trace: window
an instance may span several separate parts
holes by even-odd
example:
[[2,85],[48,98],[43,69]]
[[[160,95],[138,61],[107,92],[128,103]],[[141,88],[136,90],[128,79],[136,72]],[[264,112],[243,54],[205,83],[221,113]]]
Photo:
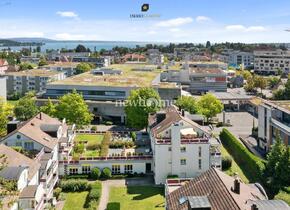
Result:
[[202,160],[200,158],[198,161],[198,167],[200,171],[202,168]]
[[120,174],[120,165],[112,165],[112,174]]
[[91,171],[91,169],[90,165],[83,165],[82,168],[82,173],[85,174],[89,174]]
[[69,172],[70,175],[74,174],[78,174],[78,168],[71,168],[70,167]]
[[33,142],[25,142],[24,144],[24,148],[27,150],[33,150],[34,149],[34,145]]
[[186,147],[184,146],[180,148],[180,152],[184,153],[185,151],[186,153]]
[[125,174],[132,173],[133,173],[133,165],[125,165],[124,168],[124,172]]
[[186,165],[186,159],[180,159],[180,164],[182,165]]
[[20,147],[22,147],[22,142],[20,141],[16,141],[16,142],[15,146]]
[[202,149],[199,145],[198,150],[198,156],[201,157],[201,149]]

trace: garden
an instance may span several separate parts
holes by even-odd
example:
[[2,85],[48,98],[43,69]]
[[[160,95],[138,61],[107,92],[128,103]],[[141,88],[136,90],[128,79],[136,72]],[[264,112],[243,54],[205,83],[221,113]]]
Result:
[[109,201],[107,205],[107,210],[125,210],[129,209],[148,210],[153,210],[164,209],[165,207],[164,188],[160,187],[148,186],[128,186],[126,187],[111,187],[110,190]]

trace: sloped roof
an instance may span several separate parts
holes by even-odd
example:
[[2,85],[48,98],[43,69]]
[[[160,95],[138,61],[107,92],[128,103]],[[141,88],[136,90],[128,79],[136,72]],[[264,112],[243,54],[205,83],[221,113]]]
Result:
[[58,142],[57,138],[54,138],[50,136],[50,135],[43,131],[43,126],[55,127],[56,128],[62,124],[59,120],[51,117],[43,113],[39,113],[34,117],[22,124],[20,128],[17,129],[3,138],[3,140],[7,139],[10,136],[18,132],[22,134],[44,146],[52,150]]
[[0,154],[6,155],[5,156],[7,167],[16,167],[23,166],[21,167],[28,166],[29,168],[28,175],[28,179],[30,179],[35,175],[38,170],[40,166],[40,164],[35,160],[31,159],[24,155],[7,146],[0,144]]
[[250,209],[247,203],[250,200],[265,200],[267,196],[260,192],[260,190],[252,185],[241,183],[240,186],[240,194],[233,193],[231,189],[234,182],[234,178],[227,175],[217,169],[212,168],[199,176],[195,178],[176,190],[170,193],[166,198],[167,206],[169,210],[187,210],[188,206],[187,202],[181,203],[179,201],[182,197],[199,196],[207,196],[208,199],[211,205],[211,210],[221,210],[228,209],[235,210],[246,209]]
[[1,177],[7,180],[18,180],[20,176],[24,169],[28,168],[28,166],[26,167],[21,166],[17,167],[15,166],[11,166],[13,167],[6,167],[0,171],[0,177]]
[[29,185],[25,187],[21,192],[19,196],[20,199],[29,198],[35,198],[36,193],[38,188],[38,185]]
[[8,62],[4,59],[0,59],[0,66],[7,66],[8,64]]

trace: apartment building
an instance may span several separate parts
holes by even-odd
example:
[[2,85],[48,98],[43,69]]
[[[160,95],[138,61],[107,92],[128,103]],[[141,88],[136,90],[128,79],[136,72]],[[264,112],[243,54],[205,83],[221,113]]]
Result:
[[62,72],[40,69],[34,69],[30,70],[15,72],[9,72],[4,75],[7,77],[7,93],[8,95],[12,94],[16,92],[21,94],[25,94],[27,92],[31,91],[42,92],[46,90],[46,87],[48,83],[53,81],[62,80],[65,78],[65,74]]
[[4,100],[6,100],[7,96],[6,81],[7,83],[6,78],[5,76],[0,76],[0,98]]
[[50,71],[64,72],[65,77],[69,77],[75,75],[76,69],[76,65],[77,67],[78,63],[72,62],[55,62],[41,67],[41,69],[52,70]]
[[92,63],[96,65],[96,67],[109,67],[107,66],[111,65],[111,57],[109,56],[104,56],[100,57],[73,57],[72,62],[87,62]]
[[288,204],[281,200],[268,200],[268,197],[263,187],[258,183],[253,183],[247,184],[242,182],[238,176],[232,177],[219,170],[212,168],[203,173],[198,177],[191,179],[167,179],[165,187],[165,193],[166,197],[165,208],[167,210],[239,210],[262,210],[271,209],[288,210],[289,208]]
[[275,142],[275,138],[279,135],[285,145],[290,145],[290,101],[263,101],[258,107],[258,146],[268,152],[270,148]]
[[4,160],[5,166],[0,172],[0,177],[6,180],[15,181],[16,183],[16,187],[15,191],[19,191],[19,194],[15,194],[11,192],[6,194],[7,195],[1,198],[2,202],[2,208],[15,210],[20,209],[31,209],[39,210],[44,209],[44,191],[43,184],[39,182],[40,167],[40,163],[35,159],[30,158],[3,144],[0,144],[0,154],[4,156],[0,158]]
[[148,49],[146,54],[147,54],[148,63],[151,64],[156,65],[160,65],[164,63],[164,57],[158,49]]
[[9,147],[21,147],[26,153],[30,157],[38,164],[40,165],[38,179],[40,184],[43,185],[44,193],[44,202],[52,202],[53,194],[53,189],[56,184],[58,180],[59,168],[58,166],[59,154],[63,150],[59,149],[59,145],[64,141],[70,142],[73,137],[74,139],[74,134],[66,124],[64,119],[61,123],[59,120],[52,118],[47,115],[43,113],[40,113],[31,119],[21,124],[15,123],[16,124],[10,123],[8,126],[8,135],[1,139],[0,143],[5,145]]
[[170,106],[164,111],[159,112],[149,117],[149,132],[153,154],[153,167],[155,182],[157,184],[165,184],[167,176],[177,176],[181,178],[191,178],[199,175],[212,167],[221,168],[221,162],[220,143],[217,139],[212,137],[211,134],[202,127],[196,123],[183,116],[184,112],[183,111],[179,112],[176,106]]
[[268,75],[274,75],[278,74],[279,69],[280,70],[285,73],[289,73],[290,63],[290,51],[277,50],[275,51],[254,51],[254,70],[256,73]]
[[241,67],[246,68],[252,68],[254,65],[254,53],[250,52],[246,52],[229,49],[227,49],[222,52],[220,56],[221,60],[229,65],[237,68]]

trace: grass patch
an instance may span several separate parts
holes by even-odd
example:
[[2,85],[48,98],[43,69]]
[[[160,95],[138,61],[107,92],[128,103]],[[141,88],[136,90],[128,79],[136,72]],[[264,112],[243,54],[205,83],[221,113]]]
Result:
[[83,206],[85,206],[86,200],[88,193],[88,191],[83,191],[85,192],[81,192],[65,193],[66,200],[65,203],[63,210],[76,210],[87,209]]
[[279,199],[285,201],[289,206],[290,204],[290,193],[283,190],[280,190],[278,194],[273,198],[275,199]]
[[[249,183],[249,181],[247,177],[245,175],[242,170],[239,166],[232,157],[232,166],[228,169],[224,171],[224,172],[230,176],[233,176],[235,172],[238,173],[239,177],[241,178],[244,183]],[[226,149],[222,146],[221,148],[221,152],[223,157],[226,156],[230,156],[231,158],[231,156]]]
[[87,157],[98,157],[99,156],[99,152],[101,151],[97,150],[87,150],[86,152],[85,150],[83,154],[82,152],[82,156]]
[[111,187],[110,189],[110,193],[109,202],[107,206],[107,210],[125,210],[129,209],[148,210],[163,210],[165,206],[164,189],[159,187],[143,186],[129,186],[127,187]]
[[103,135],[99,134],[77,134],[76,137],[75,141],[78,142],[84,142],[84,141],[97,143],[100,144],[101,144],[101,143],[103,139]]

